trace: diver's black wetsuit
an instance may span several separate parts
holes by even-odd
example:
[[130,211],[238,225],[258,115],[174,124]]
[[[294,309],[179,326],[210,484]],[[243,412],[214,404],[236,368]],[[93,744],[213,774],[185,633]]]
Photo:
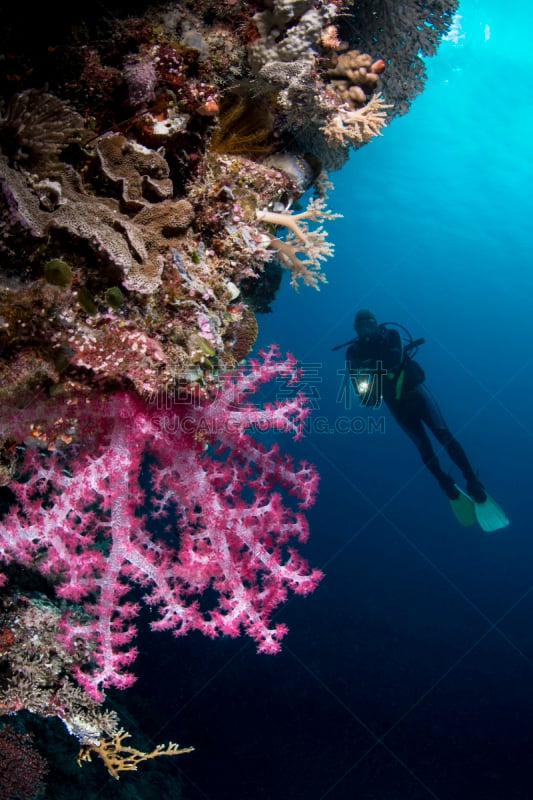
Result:
[[475,491],[480,485],[462,447],[449,430],[437,403],[425,383],[425,375],[419,364],[404,353],[400,335],[396,329],[379,326],[375,334],[370,337],[356,339],[347,350],[346,358],[352,380],[357,390],[356,378],[367,370],[376,370],[380,362],[386,372],[380,381],[382,397],[393,416],[418,449],[424,463],[450,498],[457,497],[458,492],[451,477],[442,470],[425,427],[429,429],[461,471],[471,489]]

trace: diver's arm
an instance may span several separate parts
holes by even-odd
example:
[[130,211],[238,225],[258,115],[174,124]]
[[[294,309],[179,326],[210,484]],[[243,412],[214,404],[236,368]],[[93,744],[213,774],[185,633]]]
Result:
[[357,393],[359,393],[359,387],[358,383],[361,372],[368,368],[368,362],[365,362],[361,357],[360,350],[355,343],[348,348],[345,359],[346,361],[346,365],[350,379]]
[[349,369],[357,369],[363,364],[359,356],[358,349],[354,343],[348,349],[346,353],[346,361]]

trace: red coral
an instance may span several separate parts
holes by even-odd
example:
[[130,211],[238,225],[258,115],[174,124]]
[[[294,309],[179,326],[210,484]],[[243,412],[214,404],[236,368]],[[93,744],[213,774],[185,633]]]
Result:
[[47,761],[37,752],[33,745],[33,739],[31,735],[18,733],[11,728],[7,726],[0,730],[0,799],[5,800],[33,800],[44,788],[44,779],[48,771]]
[[14,633],[10,629],[6,628],[0,628],[0,653],[4,652],[10,648],[14,644],[15,640]]

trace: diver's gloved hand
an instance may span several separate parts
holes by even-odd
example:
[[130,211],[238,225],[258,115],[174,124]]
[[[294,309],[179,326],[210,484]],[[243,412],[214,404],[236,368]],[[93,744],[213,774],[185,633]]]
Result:
[[484,503],[487,499],[487,494],[483,486],[480,481],[476,478],[468,481],[467,484],[467,492],[470,497],[477,503]]

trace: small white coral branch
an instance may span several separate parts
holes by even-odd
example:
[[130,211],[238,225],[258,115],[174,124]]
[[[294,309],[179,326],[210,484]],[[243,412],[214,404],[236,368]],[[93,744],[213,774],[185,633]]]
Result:
[[321,224],[311,231],[307,221],[316,222],[326,219],[335,219],[343,216],[325,209],[325,200],[321,199],[311,199],[305,211],[293,214],[288,211],[276,212],[261,208],[256,213],[258,221],[274,226],[287,228],[289,232],[284,240],[269,232],[270,245],[276,252],[281,263],[291,271],[291,285],[298,291],[298,281],[302,280],[304,284],[319,290],[319,282],[327,282],[325,275],[321,271],[321,262],[334,255],[334,245],[327,240],[327,233]]
[[328,140],[343,144],[358,143],[367,143],[373,136],[381,135],[381,129],[387,124],[387,115],[386,110],[393,106],[386,104],[381,94],[374,94],[366,105],[359,109],[355,110],[346,105],[341,106],[334,115],[322,129]]

